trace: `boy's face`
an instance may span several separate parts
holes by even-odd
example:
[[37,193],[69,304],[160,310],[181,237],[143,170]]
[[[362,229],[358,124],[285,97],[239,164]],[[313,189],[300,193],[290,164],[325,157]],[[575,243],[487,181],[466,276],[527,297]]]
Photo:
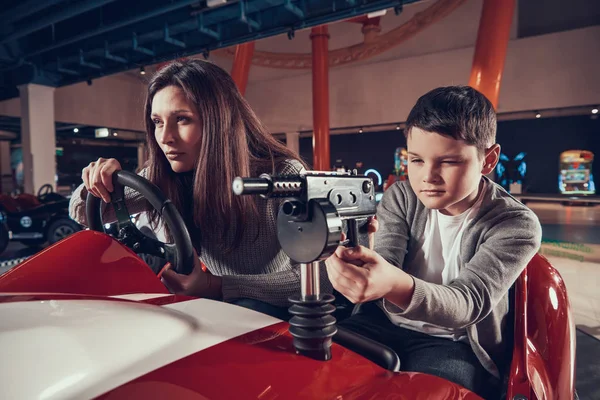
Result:
[[499,153],[499,146],[495,145],[486,151],[486,156],[482,157],[476,147],[461,140],[456,140],[436,133],[425,131],[413,126],[407,138],[407,145],[409,158],[408,167],[408,175],[410,184],[420,201],[429,209],[437,209],[447,215],[459,215],[473,205],[477,197],[482,174],[489,174],[496,165]]

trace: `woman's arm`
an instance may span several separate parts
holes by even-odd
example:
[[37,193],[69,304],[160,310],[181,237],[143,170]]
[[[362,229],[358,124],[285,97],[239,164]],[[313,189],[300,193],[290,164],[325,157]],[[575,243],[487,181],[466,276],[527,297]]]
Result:
[[[221,277],[223,300],[227,301],[239,298],[250,298],[281,306],[289,306],[289,297],[300,295],[301,290],[300,285],[300,265],[291,264],[291,269],[268,274],[248,275],[230,275]],[[319,262],[320,276],[320,289],[322,294],[332,294],[332,287],[327,275],[326,267],[324,262]]]

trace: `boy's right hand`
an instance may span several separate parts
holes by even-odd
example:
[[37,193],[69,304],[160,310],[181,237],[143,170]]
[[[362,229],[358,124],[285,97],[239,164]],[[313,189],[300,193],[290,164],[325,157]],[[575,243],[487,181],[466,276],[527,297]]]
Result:
[[96,161],[91,163],[82,170],[82,179],[87,190],[95,196],[101,198],[106,203],[110,203],[111,199],[110,193],[114,190],[112,179],[112,175],[117,171],[122,169],[120,164],[115,158],[108,159],[100,158]]

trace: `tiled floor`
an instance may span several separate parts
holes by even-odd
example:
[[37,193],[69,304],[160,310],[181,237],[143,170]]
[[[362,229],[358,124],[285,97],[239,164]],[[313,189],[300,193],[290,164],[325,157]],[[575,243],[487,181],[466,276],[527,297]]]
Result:
[[583,262],[555,257],[547,257],[552,264],[559,272],[565,281],[577,327],[582,330],[594,336],[600,340],[600,264],[588,262]]
[[[546,256],[549,260],[560,273],[565,281],[576,323],[578,328],[600,339],[600,264],[593,262],[584,262],[558,257]],[[600,206],[589,207],[573,206],[565,206],[554,203],[526,203],[538,216],[542,225],[544,239],[558,240],[583,244],[600,244]]]
[[534,211],[543,224],[578,225],[583,225],[600,227],[600,205],[590,207],[580,206],[564,206],[558,203],[528,202],[526,205]]

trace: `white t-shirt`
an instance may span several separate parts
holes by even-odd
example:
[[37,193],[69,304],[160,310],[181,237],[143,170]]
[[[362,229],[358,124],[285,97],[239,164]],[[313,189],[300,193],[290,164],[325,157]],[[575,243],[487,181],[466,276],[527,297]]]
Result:
[[[445,215],[437,210],[429,209],[424,233],[424,237],[419,240],[423,243],[422,250],[414,260],[415,263],[422,263],[416,268],[428,271],[420,278],[428,282],[447,285],[459,276],[461,265],[461,258],[460,247],[465,228],[476,214],[484,197],[487,186],[484,186],[473,206],[459,215],[453,216]],[[412,320],[389,313],[385,313],[391,321],[398,326],[428,334],[432,336],[447,338],[456,341],[460,340],[467,341],[466,330],[449,329],[422,321]],[[385,299],[382,304],[385,308]]]

